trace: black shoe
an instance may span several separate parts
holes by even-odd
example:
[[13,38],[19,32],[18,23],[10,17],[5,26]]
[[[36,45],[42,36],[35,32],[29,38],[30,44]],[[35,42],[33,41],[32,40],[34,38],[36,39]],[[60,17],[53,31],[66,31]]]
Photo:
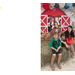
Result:
[[65,49],[68,51],[71,49],[67,48]]

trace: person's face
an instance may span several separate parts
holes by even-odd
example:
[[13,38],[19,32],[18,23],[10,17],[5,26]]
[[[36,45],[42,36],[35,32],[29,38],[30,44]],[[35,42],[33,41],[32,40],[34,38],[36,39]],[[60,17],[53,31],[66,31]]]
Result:
[[57,33],[56,35],[55,33],[54,38],[57,39],[58,37]]
[[72,29],[69,27],[68,26],[68,30],[70,33]]
[[65,39],[65,36],[62,36],[62,39]]

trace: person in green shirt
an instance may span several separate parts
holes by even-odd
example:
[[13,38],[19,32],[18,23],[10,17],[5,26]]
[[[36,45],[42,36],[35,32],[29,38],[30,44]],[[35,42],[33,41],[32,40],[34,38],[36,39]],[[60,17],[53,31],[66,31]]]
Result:
[[50,67],[51,65],[52,70],[55,70],[55,67],[53,65],[54,59],[55,61],[56,54],[58,54],[58,60],[57,65],[60,70],[62,68],[60,64],[60,61],[62,57],[62,53],[61,52],[63,51],[61,47],[61,43],[59,38],[58,37],[58,33],[56,31],[53,35],[53,38],[51,39],[49,47],[51,48],[51,52],[52,56],[51,61]]

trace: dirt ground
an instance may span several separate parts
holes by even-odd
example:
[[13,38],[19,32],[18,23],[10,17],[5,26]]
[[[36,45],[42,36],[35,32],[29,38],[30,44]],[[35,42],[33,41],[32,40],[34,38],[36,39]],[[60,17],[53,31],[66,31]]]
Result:
[[[55,64],[57,63],[54,63],[55,69],[55,71],[75,71],[75,55],[74,58],[72,58],[70,57],[67,61],[63,62],[61,62],[62,69],[58,69],[57,65]],[[52,71],[50,65],[50,63],[46,63],[45,66],[41,67],[41,71]]]

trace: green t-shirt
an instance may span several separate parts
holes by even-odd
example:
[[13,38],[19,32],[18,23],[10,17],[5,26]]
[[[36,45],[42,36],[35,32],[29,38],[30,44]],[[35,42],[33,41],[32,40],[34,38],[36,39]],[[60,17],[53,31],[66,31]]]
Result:
[[[53,37],[50,42],[49,48],[50,47],[54,47],[52,48],[58,49],[59,46],[61,46],[61,43],[58,37],[56,41]],[[51,48],[51,52],[52,54],[52,50]]]

